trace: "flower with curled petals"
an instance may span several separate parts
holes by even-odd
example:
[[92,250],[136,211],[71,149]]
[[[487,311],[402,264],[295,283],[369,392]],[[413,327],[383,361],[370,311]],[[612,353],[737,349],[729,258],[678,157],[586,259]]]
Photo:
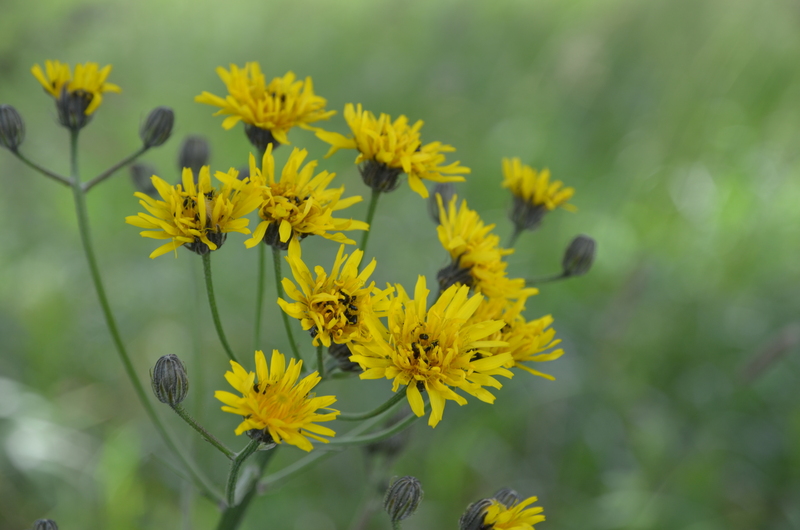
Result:
[[112,69],[112,65],[107,65],[101,69],[97,63],[89,62],[82,64],[77,64],[73,75],[69,64],[46,60],[44,70],[37,64],[32,67],[31,72],[42,85],[48,93],[58,100],[72,94],[79,93],[87,102],[84,113],[89,116],[101,105],[103,92],[122,92],[116,84],[105,82]]
[[507,506],[495,499],[491,499],[491,503],[485,510],[482,528],[489,530],[535,530],[533,525],[545,521],[545,516],[542,514],[543,508],[539,506],[530,506],[539,500],[535,495],[511,506]]
[[575,194],[575,189],[571,187],[564,187],[562,181],[550,181],[550,171],[546,169],[538,171],[531,167],[523,164],[519,158],[507,159],[501,160],[504,178],[502,186],[509,189],[515,198],[509,213],[510,218],[518,231],[537,229],[545,214],[560,206],[569,211],[576,211],[575,206],[566,202]]

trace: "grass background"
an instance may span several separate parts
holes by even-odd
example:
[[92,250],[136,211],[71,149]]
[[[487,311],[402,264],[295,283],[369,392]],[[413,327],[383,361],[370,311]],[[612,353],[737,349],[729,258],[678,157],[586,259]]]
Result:
[[[48,58],[115,65],[111,78],[124,92],[110,95],[81,139],[83,178],[93,176],[138,147],[137,128],[154,105],[171,105],[178,116],[173,140],[144,157],[169,181],[177,177],[177,149],[184,134],[204,134],[212,144],[212,169],[245,165],[249,148],[240,128],[226,133],[209,107],[192,102],[202,90],[224,93],[214,67],[258,59],[268,77],[293,72],[314,77],[315,89],[339,112],[347,102],[361,102],[369,109],[425,120],[424,136],[457,146],[457,158],[474,171],[459,191],[504,238],[511,234],[505,213],[510,199],[500,187],[500,158],[515,155],[575,187],[578,213],[554,212],[537,233],[522,235],[509,268],[516,277],[557,272],[562,250],[574,235],[585,232],[598,240],[598,261],[589,276],[547,286],[529,305],[528,316],[553,315],[567,354],[547,367],[556,383],[520,374],[498,391],[496,404],[450,405],[435,431],[419,422],[405,451],[385,475],[416,475],[427,495],[407,529],[455,528],[465,505],[506,486],[539,498],[548,518],[541,528],[787,529],[800,527],[800,409],[798,399],[800,189],[796,133],[800,117],[800,8],[786,0],[518,1],[344,1],[120,2],[2,0],[0,30],[0,103],[14,104],[28,123],[24,152],[53,170],[67,170],[67,135],[55,125],[55,109],[28,70]],[[69,191],[35,174],[4,151],[0,159],[0,404],[0,528],[27,528],[36,517],[54,518],[62,528],[214,528],[217,509],[187,486],[143,413],[113,351],[80,251]],[[139,210],[125,171],[89,195],[90,216],[109,295],[140,374],[165,353],[177,353],[186,361],[193,384],[187,408],[232,446],[244,445],[232,435],[236,419],[219,412],[212,390],[224,388],[225,357],[217,342],[202,292],[200,260],[186,252],[149,261],[154,244],[122,221]],[[255,501],[243,528],[349,529],[365,493],[365,455],[352,449]],[[381,200],[369,249],[379,262],[376,279],[412,285],[417,274],[433,275],[446,261],[422,200],[405,187]],[[256,256],[232,236],[214,264],[223,320],[235,349],[251,349]],[[349,382],[323,387],[339,396],[342,410],[360,410],[388,396],[387,381]],[[221,484],[227,471],[224,459],[162,409],[172,429]],[[324,161],[352,194],[366,194],[347,151]],[[276,306],[270,305],[264,349],[286,347]],[[308,241],[307,255],[325,265],[336,251],[327,241]],[[319,159],[327,147],[300,129],[289,137]],[[298,458],[300,450],[279,453],[274,470]],[[365,528],[389,528],[387,519],[378,513]],[[326,126],[344,133],[340,114]],[[359,204],[352,215],[362,219],[367,205]]]

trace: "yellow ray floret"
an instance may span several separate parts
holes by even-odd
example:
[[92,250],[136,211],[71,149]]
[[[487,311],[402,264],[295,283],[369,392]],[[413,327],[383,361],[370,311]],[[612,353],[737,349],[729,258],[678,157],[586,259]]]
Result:
[[407,397],[413,412],[418,416],[424,415],[424,401],[419,389],[424,389],[430,397],[431,411],[428,424],[433,427],[441,421],[446,400],[453,400],[463,406],[467,400],[453,390],[460,389],[487,403],[493,403],[495,398],[485,387],[501,388],[502,384],[492,376],[500,375],[511,378],[513,374],[503,366],[512,361],[510,353],[491,355],[487,348],[507,346],[505,342],[486,339],[506,325],[503,321],[468,322],[481,303],[483,295],[468,296],[469,288],[465,286],[453,286],[447,289],[431,307],[427,310],[427,291],[425,278],[420,276],[412,300],[398,284],[398,295],[391,300],[388,310],[388,328],[377,319],[368,321],[374,341],[369,343],[353,343],[350,347],[354,353],[349,360],[359,363],[365,371],[360,377],[364,379],[393,379],[393,391],[397,391],[401,385],[407,386]]
[[242,69],[232,63],[229,71],[221,67],[217,67],[217,73],[225,84],[229,94],[223,98],[204,91],[201,95],[194,97],[196,102],[221,107],[214,115],[227,115],[222,125],[228,131],[240,121],[271,132],[276,140],[282,144],[290,144],[286,134],[294,126],[312,129],[308,124],[331,117],[336,111],[325,111],[326,99],[314,94],[313,84],[310,76],[304,80],[296,80],[294,72],[289,72],[282,77],[276,77],[267,85],[258,62],[248,62]]
[[548,168],[538,172],[530,166],[522,165],[520,158],[503,158],[502,165],[504,178],[502,186],[511,190],[513,195],[522,199],[531,206],[539,206],[552,210],[559,206],[570,211],[576,211],[575,206],[566,202],[575,194],[575,189],[571,187],[564,187],[561,181],[550,181],[550,172]]
[[154,258],[174,250],[183,245],[189,246],[191,250],[197,251],[204,245],[199,253],[210,250],[216,250],[228,232],[251,233],[247,227],[249,220],[244,216],[256,209],[260,203],[260,196],[249,179],[238,180],[238,172],[232,168],[226,173],[217,171],[214,177],[222,183],[218,189],[211,185],[209,166],[204,166],[200,171],[196,185],[190,168],[183,168],[182,184],[172,186],[155,175],[150,179],[163,200],[158,200],[140,192],[134,194],[148,213],[140,213],[136,216],[126,217],[126,223],[145,229],[140,235],[150,238],[171,240],[151,253],[150,257]]
[[541,522],[545,521],[545,517],[542,513],[544,508],[530,505],[538,501],[538,497],[530,497],[513,506],[507,506],[493,499],[491,505],[486,509],[482,527],[489,528],[496,530],[534,530],[534,525]]
[[393,122],[388,114],[381,114],[377,120],[371,112],[363,110],[360,103],[356,108],[351,104],[346,104],[344,111],[344,116],[352,132],[352,137],[346,137],[338,133],[319,130],[315,133],[318,137],[332,146],[326,157],[341,149],[357,149],[360,153],[356,159],[357,164],[367,161],[375,161],[391,169],[399,170],[407,174],[410,187],[424,198],[429,196],[422,179],[438,182],[457,182],[464,181],[464,177],[458,175],[470,174],[470,170],[456,162],[445,165],[445,153],[456,151],[452,146],[434,142],[422,145],[419,132],[424,122],[420,120],[410,127],[407,117],[402,115]]
[[[335,436],[335,431],[316,423],[334,420],[340,412],[329,408],[336,400],[335,396],[325,396],[315,397],[311,392],[321,379],[315,371],[298,382],[303,362],[291,358],[287,368],[284,355],[274,349],[269,366],[262,351],[255,351],[256,372],[249,372],[236,362],[231,361],[232,371],[226,372],[225,378],[242,396],[224,391],[215,391],[215,398],[225,404],[221,410],[242,416],[243,420],[235,430],[237,435],[253,430],[266,430],[276,443],[287,443],[309,452],[313,447],[309,438],[326,443],[329,441],[322,436]],[[319,414],[320,409],[328,411]]]
[[269,236],[268,229],[275,233],[280,243],[286,245],[293,238],[301,239],[309,235],[318,235],[340,243],[355,244],[341,232],[332,232],[342,230],[367,230],[369,225],[361,221],[333,217],[333,212],[346,208],[362,200],[360,195],[340,200],[345,188],[327,189],[335,174],[324,171],[314,176],[317,161],[312,161],[303,166],[308,151],[294,148],[278,180],[275,171],[275,164],[270,143],[264,154],[261,168],[257,168],[254,156],[250,155],[250,177],[257,186],[260,197],[259,215],[262,220],[254,231],[252,238],[244,243],[251,249],[264,239],[265,234]]
[[108,83],[106,80],[113,66],[107,65],[101,69],[97,63],[89,62],[75,66],[74,77],[68,64],[57,61],[46,60],[44,70],[37,64],[32,67],[31,72],[42,85],[48,93],[57,99],[61,97],[63,91],[70,93],[81,91],[91,96],[91,101],[84,114],[90,115],[98,108],[102,101],[102,93],[107,92],[121,92],[120,87],[112,83]]
[[376,265],[374,258],[360,273],[358,269],[363,257],[362,250],[356,250],[348,257],[344,252],[344,244],[339,247],[330,275],[320,266],[315,267],[316,279],[312,277],[311,272],[301,258],[300,244],[293,240],[289,246],[287,259],[299,288],[288,278],[283,278],[283,286],[288,296],[297,302],[291,303],[279,298],[278,303],[287,314],[301,321],[302,329],[311,331],[314,346],[322,344],[329,348],[332,342],[343,344],[355,341],[362,342],[372,339],[366,322],[375,316],[384,316],[388,304],[387,297],[391,289],[379,290],[373,282],[366,284]]

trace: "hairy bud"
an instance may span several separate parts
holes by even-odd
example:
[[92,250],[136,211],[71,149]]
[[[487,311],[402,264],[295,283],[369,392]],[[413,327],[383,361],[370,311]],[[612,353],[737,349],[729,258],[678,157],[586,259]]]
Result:
[[593,263],[596,251],[596,243],[594,239],[588,236],[580,235],[574,238],[566,250],[562,262],[563,272],[564,276],[579,276],[587,273],[590,269]]
[[56,99],[56,106],[59,123],[63,126],[73,131],[79,131],[91,121],[92,115],[87,115],[86,112],[95,96],[91,93],[83,90],[67,91],[66,86],[64,86],[61,91],[60,97]]
[[386,492],[384,499],[384,508],[389,515],[393,523],[399,522],[413,515],[423,498],[423,492],[420,482],[414,477],[410,476],[406,476],[394,480]]
[[389,192],[393,191],[399,186],[400,182],[399,177],[403,170],[399,168],[392,168],[383,163],[370,159],[362,163],[359,169],[363,182],[375,192]]
[[187,373],[184,365],[176,355],[171,354],[160,357],[151,371],[151,382],[153,391],[158,400],[163,403],[173,406],[180,404],[185,398],[188,392],[189,383]]
[[168,140],[171,135],[175,119],[174,112],[171,108],[160,106],[152,110],[145,121],[140,130],[140,137],[145,148],[159,147]]
[[25,134],[24,122],[21,116],[13,106],[9,105],[0,105],[0,145],[16,153],[18,148],[23,142]]
[[254,125],[246,124],[245,127],[245,132],[252,145],[258,150],[259,156],[263,155],[267,147],[270,143],[273,144],[273,150],[281,145],[274,137],[270,130],[260,128]]
[[156,169],[151,165],[144,163],[134,163],[129,167],[132,182],[136,190],[153,197],[157,196],[158,192],[152,182],[151,177],[157,173]]
[[428,200],[428,211],[435,224],[440,224],[440,211],[436,196],[440,195],[442,200],[442,204],[446,206],[455,194],[455,184],[449,182],[445,183],[436,183]]
[[179,152],[178,165],[179,172],[186,168],[191,168],[196,178],[201,168],[209,163],[210,155],[210,148],[208,143],[204,137],[200,136],[190,135],[185,138]]
[[507,508],[510,508],[516,505],[521,500],[518,494],[514,489],[505,488],[496,492],[493,498],[497,501],[502,504]]
[[37,519],[33,524],[33,530],[58,530],[58,527],[55,521],[47,519]]
[[492,505],[492,499],[483,499],[469,505],[467,509],[462,515],[459,520],[459,530],[486,530],[483,524],[488,507]]

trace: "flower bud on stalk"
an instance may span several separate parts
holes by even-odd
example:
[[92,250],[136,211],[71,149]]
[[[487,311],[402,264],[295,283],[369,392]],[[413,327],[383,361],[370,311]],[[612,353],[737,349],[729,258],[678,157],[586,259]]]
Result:
[[152,197],[158,196],[158,191],[152,183],[151,177],[157,173],[155,167],[144,163],[135,163],[130,166],[130,171],[131,179],[136,190]]
[[56,100],[56,106],[58,115],[59,123],[72,131],[79,131],[91,121],[93,114],[87,114],[86,112],[95,96],[90,92],[83,90],[68,91],[65,85],[61,91],[61,95]]
[[33,530],[58,530],[58,527],[55,521],[47,519],[37,519],[33,524]]
[[459,520],[459,530],[484,530],[483,523],[488,507],[492,505],[492,499],[483,499],[469,505],[467,509],[462,515]]
[[201,136],[190,135],[185,138],[180,148],[178,162],[178,168],[180,172],[185,168],[191,168],[196,180],[199,172],[202,167],[208,164],[210,157],[210,148],[208,142]]
[[153,392],[159,401],[174,407],[182,402],[185,398],[188,392],[189,383],[187,373],[184,365],[176,355],[171,354],[160,357],[151,371],[151,381]]
[[25,133],[24,121],[20,115],[14,107],[10,105],[0,105],[0,145],[16,153],[18,148],[22,143],[24,139]]
[[570,244],[566,250],[562,261],[563,275],[566,277],[583,275],[589,271],[593,263],[596,250],[596,243],[593,238],[583,235],[578,235]]
[[170,108],[161,106],[152,110],[140,130],[140,137],[145,148],[159,147],[168,140],[171,135],[174,124],[174,111]]
[[393,481],[386,493],[384,499],[384,508],[389,515],[394,526],[397,527],[397,523],[413,515],[420,503],[423,497],[423,491],[420,483],[415,477],[409,476],[405,476]]
[[442,205],[448,205],[455,194],[455,184],[447,182],[449,183],[437,183],[434,187],[430,196],[427,201],[428,203],[428,211],[435,224],[440,224],[440,211],[436,196],[440,194],[442,201]]

